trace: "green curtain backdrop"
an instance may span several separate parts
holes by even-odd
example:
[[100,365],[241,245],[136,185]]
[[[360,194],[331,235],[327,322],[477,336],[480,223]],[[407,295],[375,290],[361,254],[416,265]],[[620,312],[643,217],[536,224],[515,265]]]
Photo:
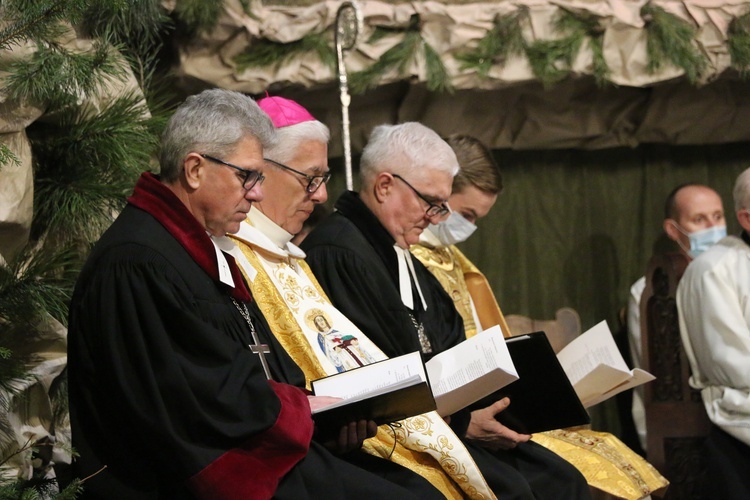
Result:
[[584,330],[606,319],[614,333],[618,327],[618,311],[627,304],[628,291],[632,283],[645,273],[646,266],[661,232],[666,195],[677,185],[686,182],[704,183],[715,188],[723,198],[730,234],[739,231],[732,209],[731,191],[736,176],[750,165],[750,144],[733,144],[722,146],[687,147],[645,146],[634,149],[591,151],[495,152],[503,171],[505,188],[491,214],[479,222],[480,230],[461,247],[487,276],[505,313],[519,313],[538,318],[553,318],[558,307],[569,306],[579,311]]

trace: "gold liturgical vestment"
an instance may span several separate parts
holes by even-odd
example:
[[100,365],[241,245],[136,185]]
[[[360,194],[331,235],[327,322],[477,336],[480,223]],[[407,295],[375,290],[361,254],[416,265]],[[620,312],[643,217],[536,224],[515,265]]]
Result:
[[[577,468],[585,477],[589,485],[619,498],[636,500],[667,487],[669,483],[656,469],[612,434],[580,428],[555,430],[534,434],[532,440],[558,454]],[[505,337],[510,337],[511,333],[493,293],[485,277],[456,246],[442,246],[437,238],[427,228],[421,236],[421,244],[412,246],[410,250],[434,275],[452,298],[457,309],[464,321],[467,338],[491,326],[499,325]]]
[[[253,208],[237,234],[216,240],[220,247],[235,257],[250,285],[253,295],[277,339],[305,375],[307,388],[313,380],[386,357],[363,333],[330,303],[304,260],[304,252],[289,242],[292,236],[255,208]],[[448,498],[495,498],[475,463],[462,443],[440,416],[435,411],[406,419],[393,426],[380,425],[376,436],[365,441],[363,447],[366,452],[408,468],[424,477]]]

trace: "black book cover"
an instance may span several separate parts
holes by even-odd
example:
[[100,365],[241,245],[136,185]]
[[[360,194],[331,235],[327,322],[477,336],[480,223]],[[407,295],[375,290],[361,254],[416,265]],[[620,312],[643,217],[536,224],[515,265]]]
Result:
[[436,406],[430,387],[426,382],[422,381],[413,385],[373,396],[329,409],[322,409],[313,414],[317,433],[324,438],[337,436],[341,427],[351,422],[361,420],[373,420],[379,425],[390,423],[434,410]]
[[383,360],[312,381],[311,386],[313,393],[327,395],[350,395],[332,406],[316,410],[313,415],[318,434],[327,435],[337,435],[341,427],[355,421],[370,420],[382,425],[436,409],[436,404],[428,382],[420,352],[413,352],[408,354]]
[[550,430],[589,424],[590,418],[558,360],[544,332],[536,332],[506,339],[506,343],[520,379],[472,405],[472,409],[484,408],[506,396],[510,398],[510,406],[495,417],[506,426],[520,433],[529,434]]

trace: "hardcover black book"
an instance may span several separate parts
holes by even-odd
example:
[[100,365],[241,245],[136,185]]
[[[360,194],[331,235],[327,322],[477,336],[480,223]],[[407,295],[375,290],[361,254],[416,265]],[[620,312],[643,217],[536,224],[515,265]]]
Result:
[[510,398],[510,406],[495,417],[506,426],[518,432],[528,434],[550,430],[589,424],[590,418],[558,360],[544,332],[535,332],[506,339],[506,344],[520,378],[473,405],[472,409],[484,408],[506,396]]
[[435,410],[435,402],[427,382],[420,382],[414,385],[381,394],[328,409],[321,410],[313,414],[317,433],[324,437],[336,437],[341,427],[351,422],[361,420],[373,420],[379,425],[395,422],[416,415]]
[[[432,392],[427,380],[420,354],[417,352],[378,362],[321,379],[312,382],[313,393],[345,397],[341,402],[315,411],[312,416],[316,424],[316,432],[324,436],[336,436],[342,426],[354,421],[363,420],[371,420],[380,425],[398,421],[402,419],[434,410],[436,405]],[[324,382],[326,389],[321,389]]]

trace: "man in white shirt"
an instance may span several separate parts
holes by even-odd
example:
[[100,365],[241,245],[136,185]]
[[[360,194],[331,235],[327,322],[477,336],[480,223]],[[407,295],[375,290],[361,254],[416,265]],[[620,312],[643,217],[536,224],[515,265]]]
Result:
[[[689,259],[693,259],[726,235],[726,225],[722,200],[718,193],[708,186],[697,184],[681,184],[671,191],[666,200],[663,228],[668,238],[676,242],[681,252]],[[646,279],[644,275],[631,286],[628,307],[628,338],[633,368],[642,368],[642,360],[640,318],[640,299],[646,285]],[[646,450],[646,431],[644,402],[644,387],[640,386],[633,391],[632,415],[642,449]]]
[[677,303],[682,340],[692,369],[691,386],[699,389],[709,418],[714,425],[706,441],[707,485],[711,490],[706,498],[739,499],[750,498],[750,382],[750,234],[750,169],[746,169],[737,179],[733,193],[736,215],[742,230],[741,235],[726,237],[695,259],[688,267],[680,282],[677,292]]

